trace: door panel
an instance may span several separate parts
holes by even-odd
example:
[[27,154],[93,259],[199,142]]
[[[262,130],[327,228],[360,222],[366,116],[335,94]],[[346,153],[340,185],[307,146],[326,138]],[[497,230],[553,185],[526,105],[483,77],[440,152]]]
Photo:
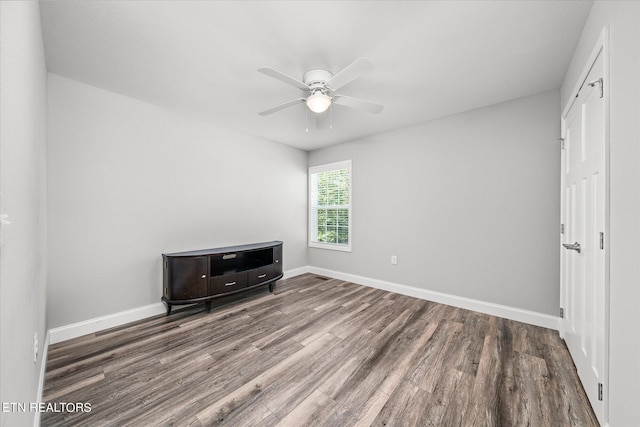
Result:
[[580,243],[580,251],[567,248],[562,249],[562,298],[564,313],[562,332],[590,402],[599,420],[603,422],[604,403],[599,398],[599,383],[605,384],[605,356],[606,344],[605,325],[606,305],[605,250],[601,245],[601,233],[605,233],[606,196],[605,151],[605,101],[601,87],[604,69],[602,53],[598,57],[564,120],[565,142],[562,167],[563,195],[563,222],[565,229],[563,244]]
[[207,256],[199,257],[170,257],[168,260],[171,275],[169,279],[169,299],[175,300],[200,298],[208,296],[207,269]]

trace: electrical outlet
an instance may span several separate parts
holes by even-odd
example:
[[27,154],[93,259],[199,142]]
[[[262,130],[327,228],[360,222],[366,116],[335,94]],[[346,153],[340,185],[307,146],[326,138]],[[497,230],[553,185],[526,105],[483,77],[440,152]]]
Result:
[[38,355],[38,339],[37,332],[36,332],[33,339],[34,363],[37,363]]
[[393,265],[397,265],[397,257],[396,255],[392,255],[391,258],[391,264]]

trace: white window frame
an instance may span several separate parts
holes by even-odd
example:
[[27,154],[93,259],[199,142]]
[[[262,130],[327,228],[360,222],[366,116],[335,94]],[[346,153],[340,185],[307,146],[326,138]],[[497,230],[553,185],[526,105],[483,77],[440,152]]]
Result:
[[[353,185],[352,178],[352,160],[346,160],[337,162],[309,167],[308,172],[308,246],[314,248],[319,248],[339,251],[352,252],[352,189]],[[340,169],[347,169],[349,180],[349,193],[348,216],[348,244],[328,243],[315,241],[317,238],[317,217],[316,208],[312,200],[313,192],[311,175],[315,174]]]

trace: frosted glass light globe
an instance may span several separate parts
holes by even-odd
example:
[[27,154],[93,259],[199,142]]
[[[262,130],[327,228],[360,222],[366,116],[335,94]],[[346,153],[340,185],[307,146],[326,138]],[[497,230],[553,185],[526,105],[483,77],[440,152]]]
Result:
[[312,112],[317,113],[321,113],[327,110],[331,104],[331,98],[322,92],[318,91],[309,96],[306,100],[306,105]]

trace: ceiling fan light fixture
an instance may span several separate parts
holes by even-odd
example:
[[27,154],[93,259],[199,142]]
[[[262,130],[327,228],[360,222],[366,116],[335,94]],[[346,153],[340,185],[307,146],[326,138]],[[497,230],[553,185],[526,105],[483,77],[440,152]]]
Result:
[[331,97],[325,94],[320,91],[316,91],[306,99],[306,105],[312,112],[317,113],[321,113],[327,110],[331,104]]
[[301,96],[264,111],[258,112],[259,116],[266,116],[281,110],[304,103],[308,109],[317,114],[327,111],[334,103],[342,106],[375,114],[380,113],[384,107],[378,104],[361,99],[335,93],[335,91],[363,75],[374,68],[373,64],[365,58],[359,58],[352,63],[334,75],[329,71],[322,69],[312,69],[305,73],[302,81],[269,67],[258,68],[259,72],[305,91],[306,97]]

